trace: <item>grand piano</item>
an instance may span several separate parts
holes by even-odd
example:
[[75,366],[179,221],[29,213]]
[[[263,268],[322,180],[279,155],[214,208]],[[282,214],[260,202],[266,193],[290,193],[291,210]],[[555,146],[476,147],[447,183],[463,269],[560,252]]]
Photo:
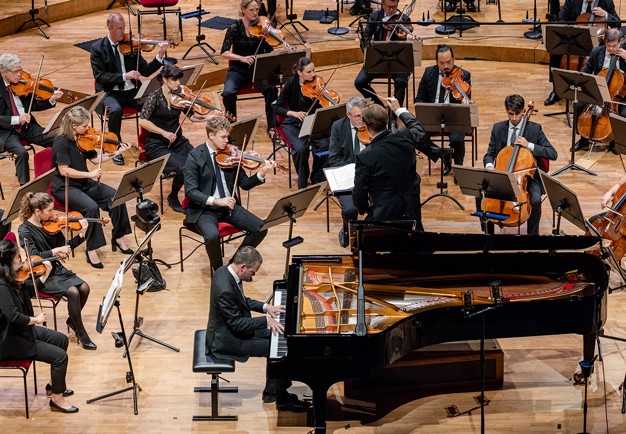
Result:
[[470,315],[479,309],[492,308],[485,315],[485,339],[574,333],[584,336],[581,357],[591,359],[594,353],[595,336],[605,323],[608,270],[597,256],[586,253],[598,240],[587,236],[536,236],[426,233],[414,231],[404,225],[360,223],[355,226],[356,236],[353,240],[353,256],[294,256],[286,280],[274,281],[274,303],[287,306],[280,320],[285,326],[284,336],[272,338],[267,370],[271,378],[287,378],[308,384],[313,393],[315,434],[326,433],[326,399],[328,388],[336,382],[368,376],[373,369],[387,366],[416,349],[437,343],[480,339],[483,331],[481,315]]

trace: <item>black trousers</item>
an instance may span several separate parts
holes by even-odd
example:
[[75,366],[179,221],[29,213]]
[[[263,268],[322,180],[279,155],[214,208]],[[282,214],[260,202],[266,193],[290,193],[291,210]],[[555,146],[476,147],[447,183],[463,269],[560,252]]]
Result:
[[20,184],[24,184],[30,181],[30,172],[28,152],[21,143],[20,140],[24,140],[30,143],[45,147],[51,147],[53,143],[54,137],[49,138],[43,135],[43,128],[33,121],[23,127],[19,135],[13,129],[7,138],[4,144],[0,144],[0,152],[7,152],[15,155],[15,161],[16,175]]
[[358,212],[354,203],[352,194],[345,194],[337,196],[340,204],[343,223],[343,230],[347,231],[349,227],[349,222],[357,220],[358,216]]
[[[364,98],[371,98],[373,102],[382,105],[378,97],[366,91],[375,92],[371,86],[371,82],[377,77],[377,74],[370,74],[363,68],[362,68],[356,78],[354,84],[357,90],[362,94]],[[402,107],[403,105],[409,74],[405,73],[394,73],[390,75],[394,83],[394,96]]]
[[[329,138],[327,137],[309,141],[308,136],[302,137],[298,137],[301,127],[297,118],[289,117],[282,123],[282,128],[287,139],[292,146],[291,150],[295,168],[298,176],[298,189],[307,188],[309,176],[313,184],[325,181],[325,176],[322,170],[328,166],[328,158]],[[309,167],[309,157],[311,150],[313,154],[313,164],[311,170]]]
[[[237,118],[237,94],[244,85],[252,81],[252,70],[248,73],[229,69],[224,84],[222,95],[224,110]],[[275,85],[260,85],[261,92],[264,96],[265,100],[265,110],[268,128],[275,128],[276,124],[276,118],[273,111],[272,104],[279,96]]]
[[[263,357],[267,358],[269,356],[270,344],[270,339],[271,333],[269,329],[264,329],[262,330],[255,330],[255,336],[252,340],[251,345],[251,350],[250,357]],[[264,392],[277,395],[279,400],[287,395],[287,390],[292,384],[290,380],[286,379],[272,379],[266,378],[266,382]]]
[[141,110],[143,104],[133,98],[137,93],[136,88],[128,91],[114,91],[107,94],[98,107],[98,112],[102,114],[103,105],[108,108],[108,130],[115,133],[121,142],[122,139],[121,134],[121,125],[123,116],[123,110],[122,106],[129,106],[134,108],[139,111]]
[[[455,164],[462,165],[464,160],[465,150],[465,134],[463,133],[453,132],[448,134],[450,147],[454,150],[452,157]],[[421,142],[423,144],[430,147],[439,145],[441,138],[436,136],[435,140],[439,143],[435,143],[432,139],[433,135],[432,133],[425,133],[424,137]],[[428,157],[434,160],[433,156],[427,152],[425,152]]]
[[216,270],[223,265],[218,227],[218,222],[226,222],[239,229],[247,232],[239,248],[250,246],[254,247],[258,246],[267,234],[267,230],[260,231],[263,225],[263,221],[256,216],[239,205],[236,205],[230,212],[216,213],[207,210],[203,212],[195,226],[202,235],[205,241],[205,248],[210,261],[211,269]]
[[165,167],[163,173],[167,175],[174,174],[170,195],[176,196],[184,184],[185,166],[186,160],[189,153],[193,148],[189,140],[183,137],[182,139],[174,142],[174,146],[170,147],[161,140],[154,140],[148,139],[145,145],[145,153],[149,162],[164,155],[170,155]]
[[34,331],[36,342],[37,355],[34,360],[51,364],[51,380],[52,392],[55,394],[60,394],[67,390],[66,379],[66,374],[68,362],[68,356],[66,351],[69,343],[67,336],[57,331],[41,327],[35,326]]
[[[83,190],[70,186],[68,193],[69,209],[80,212],[85,218],[100,218],[100,209],[108,212],[111,219],[112,227],[112,239],[115,240],[131,233],[131,228],[127,211],[126,203],[111,209],[112,200],[116,190],[105,184],[93,181],[87,190]],[[106,241],[101,224],[95,223],[90,223],[86,232],[86,248],[88,251],[97,249],[106,245]],[[55,199],[64,205],[65,203],[65,190],[51,191]]]

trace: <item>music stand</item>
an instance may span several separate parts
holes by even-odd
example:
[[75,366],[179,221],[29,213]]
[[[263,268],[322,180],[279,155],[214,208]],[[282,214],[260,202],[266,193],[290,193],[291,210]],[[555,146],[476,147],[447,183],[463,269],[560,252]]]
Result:
[[414,70],[414,64],[413,45],[411,41],[374,41],[365,49],[364,68],[368,74],[387,74],[388,85],[387,94],[389,98],[392,95],[391,90],[391,73],[400,73],[411,74]]
[[318,109],[314,113],[307,116],[302,123],[302,125],[299,133],[299,137],[309,136],[309,139],[312,140],[324,137],[328,137],[334,122],[345,117],[346,115],[346,108],[345,104],[339,104]]
[[1,220],[3,225],[12,222],[19,214],[23,197],[30,192],[36,193],[37,192],[44,192],[48,189],[56,171],[54,168],[14,190],[11,197],[7,203],[8,205],[2,216]]
[[[556,24],[544,26],[543,31],[546,50],[551,55],[566,55],[567,65],[566,69],[570,70],[570,56],[588,56],[593,48],[598,46],[598,42],[597,35],[594,35],[592,31],[593,27],[583,26],[561,25]],[[553,116],[565,114],[569,126],[572,127],[570,116],[569,105],[570,100],[566,100],[566,110],[562,112],[544,114],[544,116]]]
[[327,183],[324,181],[279,198],[265,220],[262,230],[265,230],[283,223],[289,220],[289,230],[288,239],[283,242],[283,247],[287,248],[284,277],[286,278],[289,266],[290,252],[291,247],[301,244],[304,240],[299,236],[293,238],[293,225],[298,217],[302,217],[321,188],[325,188]]
[[626,154],[626,118],[625,118],[612,113],[609,114],[611,127],[614,137],[615,145],[615,149],[620,155],[620,160],[625,171],[626,171],[622,157],[623,154]]
[[[180,84],[183,86],[193,86],[196,82],[203,68],[204,64],[197,64],[182,67],[180,68],[183,74],[183,75],[180,79]],[[146,97],[162,86],[162,82],[155,77],[150,80],[143,81],[137,93],[134,98],[140,100]]]
[[308,31],[310,29],[301,22],[302,21],[297,20],[297,14],[293,14],[293,0],[285,0],[287,10],[286,17],[287,21],[281,24],[281,29],[288,25],[291,25],[296,33],[296,37],[300,40],[303,45],[306,41],[295,24],[299,24],[304,30],[304,31]]
[[510,201],[516,201],[521,193],[515,177],[513,173],[505,172],[494,170],[461,166],[454,165],[454,172],[462,194],[481,199],[481,205],[476,214],[480,219],[481,227],[486,234],[488,233],[487,226],[488,221],[492,219],[503,221],[509,218],[509,215],[488,212],[481,207],[486,198]]
[[79,100],[66,106],[61,110],[55,113],[42,133],[44,135],[48,135],[48,133],[52,133],[52,135],[57,135],[57,131],[60,127],[63,119],[68,112],[77,106],[82,106],[91,114],[100,103],[105,96],[105,92],[102,91]]
[[432,199],[440,196],[448,198],[458,205],[461,210],[466,209],[456,199],[447,192],[447,182],[444,182],[443,174],[444,162],[444,153],[451,153],[452,149],[445,150],[444,145],[444,137],[446,133],[455,132],[462,132],[466,134],[470,134],[474,125],[472,121],[473,120],[472,111],[478,110],[475,104],[449,104],[427,103],[416,103],[414,106],[416,119],[417,118],[426,132],[435,133],[439,133],[441,138],[441,166],[440,181],[436,184],[440,192],[430,196],[420,205],[423,206]]
[[236,146],[241,149],[244,143],[244,139],[249,143],[253,141],[253,137],[255,137],[256,131],[260,122],[261,115],[257,115],[234,123],[231,126],[231,131],[229,136],[231,144]]
[[252,83],[256,86],[258,84],[277,85],[281,87],[288,78],[295,74],[293,70],[293,65],[297,63],[300,58],[305,57],[310,57],[311,49],[304,49],[285,51],[276,51],[257,55],[254,67]]
[[[578,109],[578,101],[586,104],[603,105],[605,101],[610,101],[611,99],[605,77],[603,77],[574,71],[569,71],[561,69],[553,69],[553,81],[556,94],[562,99],[569,99],[573,101],[574,109],[574,125],[577,125],[579,107]],[[569,169],[578,169],[596,177],[597,174],[579,165],[575,164],[575,146],[576,128],[573,126],[571,140],[571,153],[570,160],[567,165],[552,173],[553,177]]]

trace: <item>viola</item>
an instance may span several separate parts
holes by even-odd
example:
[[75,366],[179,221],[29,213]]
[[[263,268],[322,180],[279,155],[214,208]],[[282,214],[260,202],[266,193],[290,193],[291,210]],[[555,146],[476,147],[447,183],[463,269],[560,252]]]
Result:
[[55,256],[47,258],[43,258],[35,255],[30,255],[30,261],[23,261],[20,265],[16,272],[16,280],[21,283],[25,282],[29,278],[31,271],[31,267],[33,273],[35,277],[43,275],[45,273],[46,269],[44,262],[49,261],[51,262],[59,260],[59,257]]
[[55,87],[51,81],[47,79],[40,78],[35,89],[36,76],[34,77],[26,71],[21,71],[19,81],[11,86],[12,91],[15,95],[22,96],[31,95],[34,91],[36,97],[43,100],[49,99],[54,93],[55,89],[59,89],[63,92],[63,96],[58,101],[69,104],[70,104],[89,95],[88,94]]
[[208,114],[212,111],[214,111],[219,115],[223,116],[231,122],[235,122],[236,120],[230,113],[224,113],[218,108],[214,106],[209,98],[193,94],[189,88],[181,85],[178,89],[169,93],[169,99],[171,106],[183,110],[187,110],[191,107],[194,113],[204,116]]
[[452,97],[458,101],[462,101],[466,99],[471,102],[472,102],[469,96],[471,92],[471,87],[468,83],[463,80],[463,72],[461,68],[454,66],[450,73],[443,77],[442,82],[442,86],[450,91]]
[[[483,201],[482,210],[488,213],[504,214],[509,216],[505,221],[494,221],[504,226],[511,227],[519,226],[526,222],[530,216],[531,211],[530,198],[526,188],[528,182],[534,174],[537,166],[536,161],[530,150],[515,143],[513,146],[506,146],[497,155],[496,160],[495,169],[503,172],[514,173],[520,190],[520,195],[515,202],[488,198]],[[519,125],[519,136],[523,137],[528,120],[535,110],[533,101],[531,101]]]
[[153,50],[155,46],[163,42],[168,42],[169,46],[174,47],[178,45],[172,41],[167,41],[155,40],[150,36],[140,36],[140,38],[133,37],[131,38],[130,34],[126,33],[123,40],[119,44],[119,48],[120,52],[124,55],[128,55],[132,53],[136,53],[139,49],[143,52],[149,52]]
[[363,127],[358,128],[357,136],[358,136],[359,141],[365,145],[369,145],[371,141],[371,137],[368,132],[366,126],[361,126]]
[[340,96],[337,92],[327,88],[327,84],[321,76],[315,75],[313,79],[302,84],[301,89],[303,96],[312,99],[318,100],[323,107],[327,107],[337,105],[340,101]]
[[77,136],[76,142],[79,149],[83,152],[90,152],[100,148],[102,142],[102,144],[104,153],[112,153],[116,152],[120,144],[125,144],[119,141],[117,135],[113,132],[106,132],[103,134],[97,131],[91,126],[83,135]]
[[[255,170],[262,164],[263,164],[269,161],[262,158],[258,152],[254,151],[248,151],[244,152],[242,157],[242,152],[236,145],[227,145],[225,149],[216,151],[216,163],[222,168],[232,168],[240,164],[240,160],[242,167],[248,170]],[[283,170],[287,170],[285,167],[275,162],[277,168]]]
[[258,16],[255,20],[249,23],[248,31],[251,36],[261,39],[265,39],[270,46],[275,47],[281,45],[289,47],[289,44],[284,40],[285,36],[283,30],[278,30],[272,27],[270,19],[266,16]]
[[74,211],[68,212],[67,216],[63,213],[53,211],[49,219],[41,222],[44,231],[51,235],[58,233],[66,227],[72,231],[79,231],[83,228],[79,221],[83,219],[89,222],[98,223],[105,225],[109,223],[109,219],[99,218],[84,218],[81,213]]

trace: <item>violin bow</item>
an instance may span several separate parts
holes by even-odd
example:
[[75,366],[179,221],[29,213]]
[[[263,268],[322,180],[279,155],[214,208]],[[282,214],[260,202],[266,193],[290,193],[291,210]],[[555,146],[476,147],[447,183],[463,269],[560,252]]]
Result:
[[[35,278],[32,265],[32,261],[30,253],[30,246],[27,238],[23,238],[25,246],[24,250],[26,255],[26,260],[28,264],[36,298],[40,309],[40,313],[43,313],[43,309],[40,298],[39,293],[36,282],[36,278]],[[46,325],[44,322],[44,326]]]
[[237,192],[238,180],[241,169],[241,165],[247,144],[247,133],[244,137],[242,145],[242,150],[240,156],[236,173],[235,181],[233,189],[234,189],[232,197],[235,198],[236,192]]
[[194,99],[190,105],[184,113],[185,114],[184,118],[180,121],[178,126],[174,133],[176,135],[181,128],[185,120],[189,117],[189,113],[191,112],[196,101],[199,97],[206,84],[206,80],[205,80],[200,89],[196,94],[196,95]]
[[36,78],[34,87],[29,106],[27,113],[30,114],[36,94],[36,90],[37,90],[40,78],[41,72],[42,67],[44,59],[44,55],[42,53],[41,58],[41,59]]
[[[98,165],[98,167],[100,170],[102,166],[103,154],[104,133],[105,127],[108,123],[108,109],[106,105],[105,104],[103,115],[103,121],[101,134],[100,149]],[[100,183],[100,177],[97,182]]]

